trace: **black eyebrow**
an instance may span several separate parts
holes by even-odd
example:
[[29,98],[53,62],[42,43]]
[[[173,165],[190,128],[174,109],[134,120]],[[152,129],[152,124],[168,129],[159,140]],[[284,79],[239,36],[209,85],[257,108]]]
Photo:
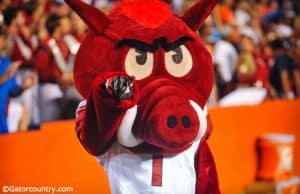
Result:
[[117,47],[121,47],[125,45],[138,49],[142,51],[148,51],[153,52],[159,48],[160,47],[164,48],[167,51],[173,50],[174,49],[188,41],[193,41],[194,39],[188,36],[184,36],[171,43],[169,43],[167,42],[167,38],[163,37],[162,37],[158,39],[154,39],[152,44],[149,44],[138,40],[132,39],[125,39],[121,41],[117,44]]

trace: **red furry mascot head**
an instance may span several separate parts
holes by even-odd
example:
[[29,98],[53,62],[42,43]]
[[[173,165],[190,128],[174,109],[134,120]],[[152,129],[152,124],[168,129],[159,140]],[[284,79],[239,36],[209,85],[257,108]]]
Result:
[[77,12],[86,23],[90,29],[79,50],[75,64],[74,75],[77,89],[86,100],[79,107],[77,113],[77,124],[76,128],[79,139],[88,152],[97,156],[100,162],[105,168],[111,185],[112,193],[158,193],[215,194],[219,193],[217,176],[213,159],[206,142],[211,126],[205,108],[205,104],[210,94],[213,82],[213,68],[211,56],[202,43],[197,32],[216,4],[218,0],[200,0],[182,17],[174,15],[168,5],[159,0],[129,0],[119,3],[107,16],[100,11],[78,0],[66,0],[72,9]]

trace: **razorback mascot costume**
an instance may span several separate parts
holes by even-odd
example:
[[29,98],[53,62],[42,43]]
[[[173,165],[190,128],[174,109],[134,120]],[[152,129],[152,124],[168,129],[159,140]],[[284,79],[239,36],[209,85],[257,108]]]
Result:
[[78,90],[86,100],[80,104],[77,113],[76,132],[81,143],[88,152],[96,157],[106,170],[113,194],[218,194],[219,190],[216,170],[212,155],[206,142],[211,130],[209,118],[205,110],[205,104],[209,96],[213,83],[213,68],[211,56],[202,44],[197,31],[211,12],[218,0],[199,0],[182,18],[173,14],[168,4],[158,0],[125,0],[117,5],[108,16],[79,0],[65,0],[75,10],[88,25],[90,30],[83,41],[76,58],[74,73],[75,83]]

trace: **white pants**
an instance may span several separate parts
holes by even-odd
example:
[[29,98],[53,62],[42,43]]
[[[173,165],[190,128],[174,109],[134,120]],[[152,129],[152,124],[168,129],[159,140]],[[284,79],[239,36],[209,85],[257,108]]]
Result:
[[[38,104],[38,86],[37,84],[33,86],[33,87],[26,90],[22,93],[22,95],[14,99],[18,102],[26,106],[29,110],[30,124],[39,124],[40,122],[40,116]],[[37,80],[37,73],[31,70],[19,70],[17,73],[17,80],[20,85],[24,79],[30,76],[32,76],[36,78]]]
[[8,113],[7,120],[9,133],[14,133],[18,131],[19,122],[20,122],[23,112],[23,106],[19,103],[13,100],[9,102],[8,109]]
[[41,122],[47,122],[57,120],[60,118],[61,113],[60,106],[58,100],[62,98],[63,97],[63,93],[60,88],[58,84],[46,83],[42,84],[40,84],[38,94],[39,92],[39,104],[40,116]]

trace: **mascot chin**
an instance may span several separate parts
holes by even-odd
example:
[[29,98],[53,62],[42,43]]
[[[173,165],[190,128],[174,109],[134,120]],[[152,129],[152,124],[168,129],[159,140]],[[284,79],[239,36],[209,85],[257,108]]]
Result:
[[85,21],[89,28],[88,32],[78,52],[74,69],[74,76],[76,88],[85,99],[78,107],[76,122],[76,132],[81,143],[90,154],[94,155],[106,171],[113,194],[220,194],[216,170],[213,158],[206,141],[210,134],[212,127],[205,106],[213,85],[213,68],[211,56],[202,43],[197,32],[216,4],[218,0],[200,0],[182,17],[175,15],[167,4],[159,0],[124,0],[111,10],[110,14],[106,15],[97,9],[86,4],[80,0],[64,0]]

